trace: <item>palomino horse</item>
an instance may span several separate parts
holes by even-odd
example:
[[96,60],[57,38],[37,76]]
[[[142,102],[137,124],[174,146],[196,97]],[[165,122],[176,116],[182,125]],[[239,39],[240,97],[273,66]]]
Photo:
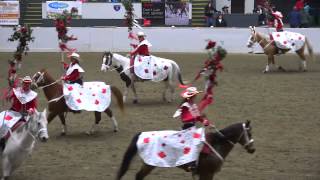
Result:
[[[278,54],[278,48],[273,40],[271,40],[264,35],[264,34],[257,32],[256,33],[255,27],[250,26],[251,34],[248,40],[247,46],[250,48],[251,47],[252,47],[254,43],[258,43],[262,48],[264,52],[268,57],[268,62],[263,72],[266,73],[270,71],[270,65],[276,66],[277,69],[280,70],[285,71],[282,67],[275,64],[274,55]],[[310,56],[313,57],[313,51],[308,39],[305,36],[305,41],[301,49],[296,50],[297,55],[300,57],[301,61],[300,70],[307,71],[306,58],[304,53],[306,46],[307,48]],[[285,53],[289,51],[291,49],[281,49],[282,52]]]
[[[65,116],[64,113],[71,111],[66,104],[65,100],[63,97],[63,86],[52,78],[44,68],[42,70],[34,74],[33,79],[34,84],[33,85],[39,88],[43,89],[45,95],[48,101],[48,108],[49,112],[48,117],[48,121],[49,123],[58,115],[63,126],[61,135],[65,135],[67,132],[67,128],[65,120]],[[122,99],[122,94],[120,90],[115,86],[111,86],[111,91],[115,96],[119,107],[122,112],[124,109],[124,105]],[[95,111],[95,122],[87,133],[90,134],[94,133],[96,127],[99,123],[101,119],[101,112]],[[104,111],[111,119],[113,124],[114,132],[118,132],[118,124],[110,108],[108,108]]]
[[[213,180],[214,176],[221,168],[224,160],[233,148],[236,143],[240,144],[246,149],[248,153],[255,153],[251,131],[250,120],[245,123],[237,123],[229,126],[217,132],[207,132],[206,137],[207,144],[211,145],[212,151],[210,154],[206,153],[200,153],[197,169],[197,173],[199,176],[200,180]],[[125,154],[116,178],[116,180],[120,180],[124,175],[128,169],[133,158],[137,152],[137,143],[140,133],[134,136]],[[136,175],[135,180],[142,180],[156,167],[148,165],[144,163],[141,169]],[[183,165],[178,167],[187,171],[188,165]]]
[[[120,72],[120,78],[126,83],[126,87],[124,91],[123,97],[123,101],[125,102],[127,97],[129,87],[130,89],[130,86],[134,94],[134,98],[133,103],[137,103],[138,101],[137,95],[135,87],[135,83],[136,81],[140,81],[142,80],[137,77],[133,77],[132,73],[130,71],[130,59],[119,54],[115,53],[108,52],[104,52],[102,59],[103,61],[101,68],[101,71],[105,71],[109,70],[112,65],[119,74]],[[166,101],[170,102],[173,100],[174,90],[174,78],[177,77],[177,78],[181,84],[184,84],[181,76],[180,69],[176,62],[172,60],[161,58],[159,58],[163,61],[171,63],[171,67],[168,67],[168,74],[166,79],[164,79],[165,87],[165,89],[162,96],[164,101]],[[168,101],[166,97],[166,92],[170,89],[171,95],[171,97]]]
[[16,168],[18,168],[26,157],[31,154],[35,143],[35,140],[38,139],[42,142],[46,142],[49,138],[47,128],[47,124],[48,124],[46,116],[46,109],[42,112],[38,112],[36,111],[33,115],[28,118],[30,119],[12,132],[10,132],[10,136],[2,153],[2,180],[8,180],[10,176]]

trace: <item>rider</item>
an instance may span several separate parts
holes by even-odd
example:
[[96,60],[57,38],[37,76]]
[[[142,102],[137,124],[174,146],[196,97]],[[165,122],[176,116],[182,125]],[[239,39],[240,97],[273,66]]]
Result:
[[[31,115],[36,111],[37,107],[37,93],[33,91],[30,89],[32,81],[32,80],[29,76],[25,76],[22,80],[22,87],[13,88],[13,92],[10,97],[12,101],[12,107],[9,109],[16,112],[19,112],[22,116],[21,120],[26,122],[26,116]],[[5,138],[1,136],[0,142],[0,146],[3,150],[5,143]]]
[[173,116],[175,118],[180,116],[182,123],[183,123],[182,128],[183,130],[195,126],[196,122],[198,121],[205,125],[206,126],[210,125],[210,122],[203,116],[201,114],[197,105],[194,101],[194,98],[195,100],[197,94],[201,93],[203,91],[198,91],[196,87],[188,87],[186,90],[181,93],[181,95],[184,99],[179,108],[175,113]]
[[[182,128],[183,130],[195,126],[196,122],[198,121],[202,123],[204,125],[209,127],[210,123],[205,117],[201,115],[199,110],[197,104],[195,104],[194,100],[197,94],[201,93],[203,91],[198,91],[196,87],[188,87],[187,89],[180,94],[184,99],[178,110],[177,110],[173,116],[175,118],[179,116],[180,116],[182,123],[183,123]],[[187,171],[194,173],[192,174],[196,173],[197,165],[195,161],[188,163]]]
[[281,12],[279,11],[274,11],[276,12],[271,11],[273,12],[271,13],[274,18],[274,27],[275,27],[277,32],[283,32],[283,22],[282,20],[283,16]]
[[63,61],[62,60],[64,70],[66,71],[65,75],[60,78],[68,83],[74,84],[72,83],[77,83],[81,85],[83,84],[82,75],[83,72],[85,72],[82,67],[81,67],[79,62],[80,60],[80,55],[74,52],[69,56],[71,62],[69,65]]
[[153,46],[149,42],[145,37],[146,35],[141,31],[137,33],[137,38],[138,36],[139,43],[135,48],[134,50],[130,52],[131,59],[130,60],[130,67],[133,67],[129,69],[133,75],[134,72],[134,67],[133,69],[135,57],[138,55],[141,56],[150,56],[149,51],[149,47]]

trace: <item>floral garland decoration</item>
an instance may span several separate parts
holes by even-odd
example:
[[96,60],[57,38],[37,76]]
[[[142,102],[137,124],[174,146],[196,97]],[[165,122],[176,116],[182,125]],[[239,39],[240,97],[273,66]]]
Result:
[[61,14],[56,15],[54,24],[55,22],[56,31],[58,32],[59,46],[62,52],[66,50],[70,52],[75,51],[75,49],[68,48],[66,44],[69,41],[73,40],[77,40],[77,37],[73,36],[74,35],[68,36],[67,33],[68,31],[67,26],[69,26],[71,22],[73,14],[75,14],[79,11],[75,8],[72,8],[70,13],[66,10]]
[[24,52],[25,56],[29,50],[29,47],[28,47],[30,40],[32,43],[35,39],[36,38],[32,36],[32,31],[33,31],[30,27],[26,25],[22,26],[19,26],[21,25],[13,27],[13,29],[14,33],[7,40],[12,42],[15,41],[19,41],[19,43],[14,54],[14,59],[20,64],[22,60],[22,56]]
[[227,51],[219,45],[216,49],[215,46],[216,46],[216,42],[209,40],[206,49],[208,52],[208,57],[204,64],[204,66],[198,73],[194,81],[198,80],[202,74],[203,75],[204,75],[206,80],[205,85],[205,91],[204,95],[199,104],[199,109],[201,112],[209,105],[213,103],[213,93],[214,95],[213,89],[217,84],[216,77],[217,79],[217,72],[223,70],[223,66],[221,62],[226,56],[227,55]]
[[126,0],[122,1],[123,6],[124,6],[126,11],[125,16],[125,23],[128,28],[128,32],[131,32],[134,25],[134,15],[133,11],[134,11],[133,5],[131,0]]

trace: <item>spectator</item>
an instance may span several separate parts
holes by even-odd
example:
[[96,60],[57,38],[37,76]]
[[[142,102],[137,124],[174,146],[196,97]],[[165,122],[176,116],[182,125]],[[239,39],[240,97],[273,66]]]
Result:
[[264,10],[261,5],[258,5],[257,8],[256,7],[253,11],[253,13],[255,13],[259,14],[258,19],[259,25],[265,25],[266,23],[266,15]]
[[301,22],[300,27],[303,28],[307,28],[310,26],[311,18],[311,17],[304,9],[300,11]]
[[227,27],[227,23],[223,17],[222,13],[221,15],[220,13],[218,17],[217,17],[215,26],[218,27]]
[[223,6],[222,9],[222,14],[229,14],[229,7],[227,6]]
[[209,1],[205,8],[205,13],[204,11],[206,22],[207,27],[213,26],[213,16],[216,11],[216,10],[213,6],[211,1]]
[[297,9],[297,11],[301,11],[304,7],[304,0],[297,0],[295,6]]
[[295,5],[293,9],[289,14],[289,23],[291,28],[296,28],[300,27],[301,21],[300,16],[300,12],[298,11],[296,6]]

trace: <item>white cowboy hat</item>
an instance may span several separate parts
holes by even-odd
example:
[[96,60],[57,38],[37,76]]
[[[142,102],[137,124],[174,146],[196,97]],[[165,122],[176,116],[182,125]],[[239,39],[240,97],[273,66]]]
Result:
[[137,34],[138,37],[143,36],[147,36],[143,33],[145,32],[139,31]]
[[32,83],[32,80],[30,76],[25,76],[22,80],[23,83]]
[[279,18],[283,18],[283,16],[281,12],[277,11],[273,13],[273,14]]
[[79,62],[80,60],[80,55],[77,53],[74,52],[70,55],[69,56],[70,59],[71,57],[77,59]]
[[189,98],[198,94],[202,92],[203,91],[198,91],[196,87],[188,87],[186,90],[181,93],[181,96],[184,98]]

